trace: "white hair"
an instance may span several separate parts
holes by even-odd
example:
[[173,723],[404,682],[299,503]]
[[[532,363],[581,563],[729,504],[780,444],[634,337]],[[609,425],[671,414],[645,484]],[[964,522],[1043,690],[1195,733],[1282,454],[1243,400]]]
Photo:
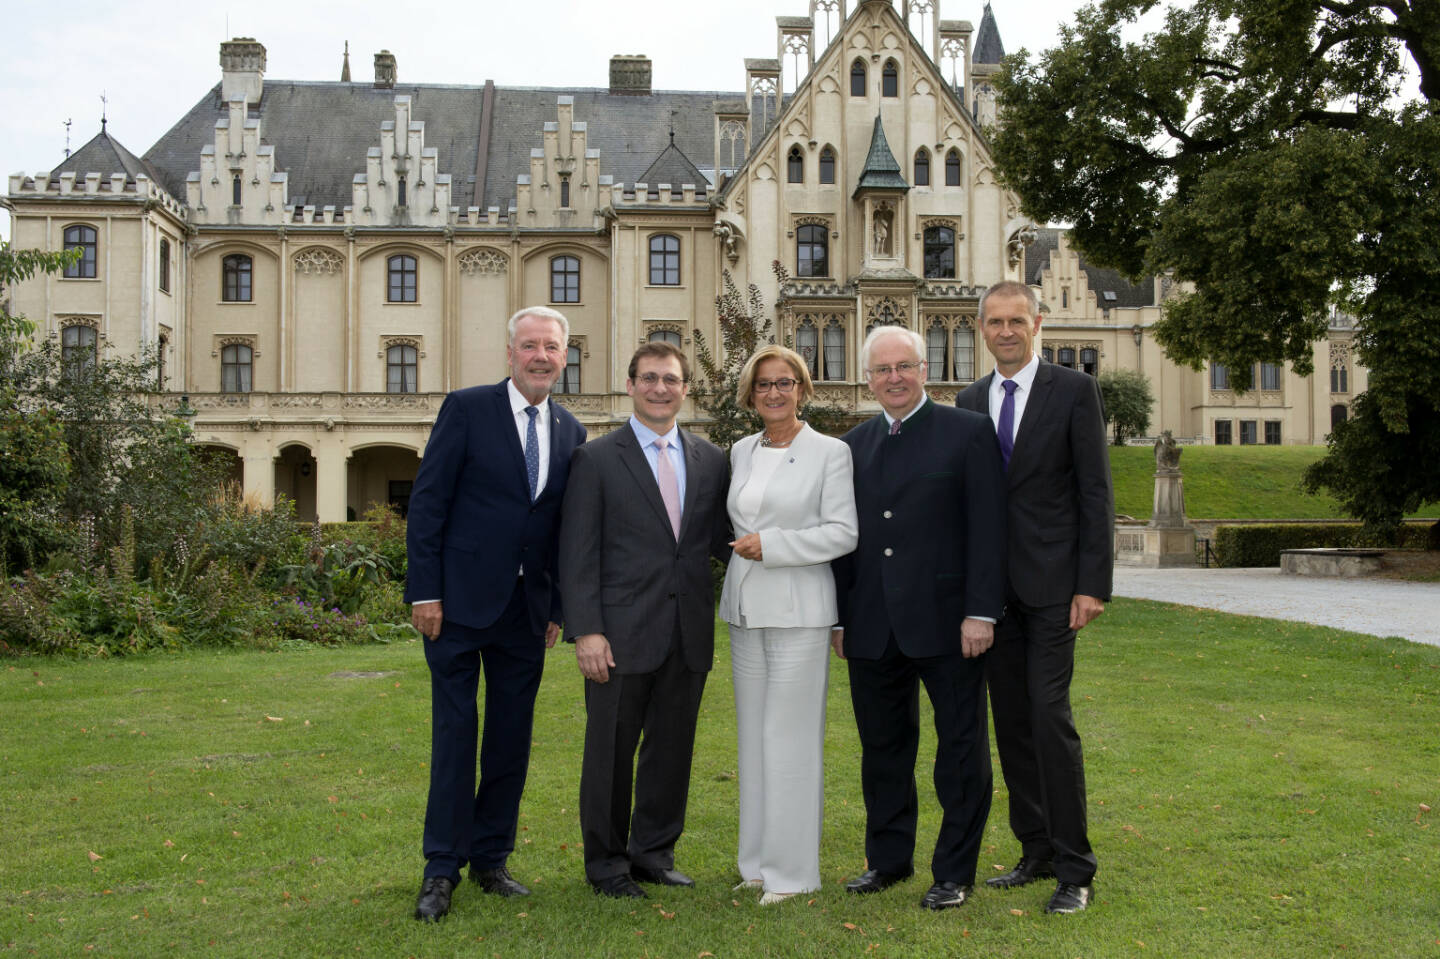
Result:
[[925,341],[920,334],[905,327],[892,325],[882,325],[874,328],[867,336],[861,348],[860,355],[861,370],[869,371],[870,365],[870,357],[873,346],[882,338],[892,336],[904,337],[913,349],[917,362],[925,362]]
[[560,312],[551,308],[543,306],[530,306],[521,309],[511,316],[507,322],[507,343],[513,345],[519,321],[528,316],[551,320],[555,322],[560,326],[562,347],[568,344],[569,334],[569,326],[568,319]]

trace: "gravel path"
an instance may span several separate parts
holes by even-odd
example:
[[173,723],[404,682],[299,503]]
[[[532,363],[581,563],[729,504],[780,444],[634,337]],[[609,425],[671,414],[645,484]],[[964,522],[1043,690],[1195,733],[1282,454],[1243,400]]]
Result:
[[1115,567],[1114,594],[1261,617],[1300,621],[1378,636],[1393,636],[1440,647],[1440,584],[1407,582],[1383,579],[1314,577],[1283,574],[1276,568],[1218,569],[1152,569]]

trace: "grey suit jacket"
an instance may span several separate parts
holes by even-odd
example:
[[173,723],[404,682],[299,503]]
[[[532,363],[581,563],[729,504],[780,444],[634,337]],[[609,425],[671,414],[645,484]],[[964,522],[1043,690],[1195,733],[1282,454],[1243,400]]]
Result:
[[[1114,507],[1101,396],[1096,380],[1089,375],[1041,360],[1017,433],[1007,475],[1009,589],[1031,607],[1068,603],[1076,593],[1110,599],[1113,573]],[[969,385],[957,398],[955,405],[989,415],[989,392],[994,372]]]
[[686,461],[686,482],[679,539],[673,533],[655,477],[629,424],[577,448],[572,456],[560,531],[559,574],[567,635],[571,637],[601,632],[609,640],[617,674],[652,672],[664,662],[677,635],[687,669],[707,672],[713,663],[714,593],[709,558],[728,559],[730,534],[725,510],[728,470],[724,454],[710,442],[680,430]]

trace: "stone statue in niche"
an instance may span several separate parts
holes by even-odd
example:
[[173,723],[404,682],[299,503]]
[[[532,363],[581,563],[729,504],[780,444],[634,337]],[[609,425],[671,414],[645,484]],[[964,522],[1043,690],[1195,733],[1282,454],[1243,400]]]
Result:
[[881,209],[875,212],[873,218],[873,253],[877,256],[891,256],[890,241],[890,211]]

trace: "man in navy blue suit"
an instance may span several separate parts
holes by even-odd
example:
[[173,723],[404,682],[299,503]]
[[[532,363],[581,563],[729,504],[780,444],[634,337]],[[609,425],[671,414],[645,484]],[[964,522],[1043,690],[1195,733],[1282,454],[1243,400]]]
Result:
[[[562,314],[544,307],[527,307],[509,319],[507,355],[511,376],[501,383],[458,390],[448,395],[439,411],[410,499],[407,533],[408,569],[406,594],[431,673],[432,727],[431,777],[422,845],[427,862],[414,917],[435,922],[447,913],[463,866],[483,891],[503,896],[527,895],[530,891],[511,876],[506,865],[514,844],[520,802],[528,767],[534,706],[546,652],[560,632],[560,599],[555,584],[558,524],[572,451],[585,440],[585,430],[568,411],[549,401],[549,392],[565,368],[569,323]],[[486,683],[484,737],[479,752],[480,777],[476,789],[477,691],[482,666]]]
[[932,883],[919,905],[933,911],[961,906],[971,896],[982,835],[991,802],[992,778],[984,713],[984,659],[1004,607],[1005,496],[1003,474],[993,426],[983,414],[937,405],[925,394],[924,340],[904,327],[882,326],[866,338],[860,360],[883,412],[843,436],[852,452],[859,535],[856,551],[833,562],[841,628],[834,637],[836,651],[848,660],[852,700],[862,751],[861,781],[866,811],[866,871],[845,886],[851,894],[878,893],[912,876],[918,809],[915,769],[919,739],[919,686],[923,682],[932,704],[937,741],[933,780],[943,813],[931,861]]

